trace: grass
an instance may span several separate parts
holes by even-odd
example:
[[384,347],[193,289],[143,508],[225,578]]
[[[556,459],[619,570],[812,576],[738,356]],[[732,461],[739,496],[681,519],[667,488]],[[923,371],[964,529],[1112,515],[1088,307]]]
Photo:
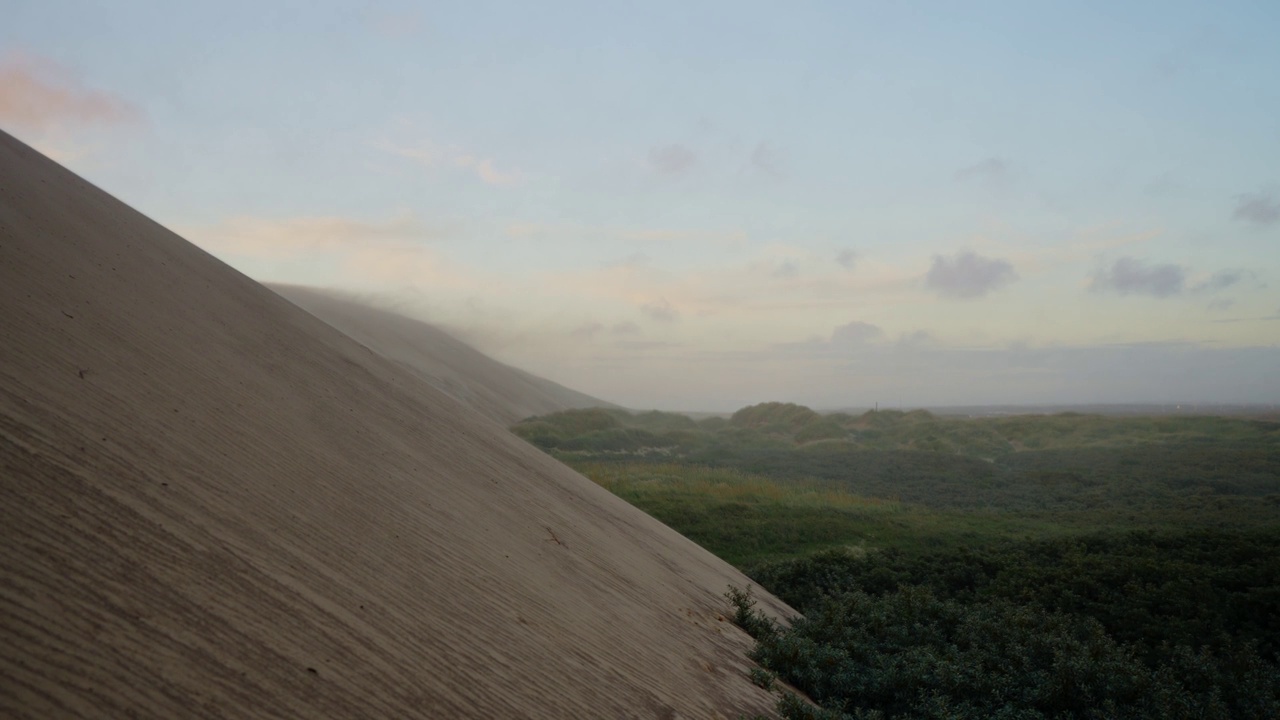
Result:
[[742,410],[731,419],[696,423],[682,416],[655,412],[633,415],[620,411],[571,411],[523,421],[514,430],[606,488],[741,568],[830,548],[930,550],[981,545],[1000,540],[1037,540],[1092,532],[1194,528],[1266,527],[1280,525],[1280,424],[1233,418],[1196,417],[1122,418],[1072,414],[968,420],[936,417],[924,411],[822,416],[798,405],[768,404]]
[[668,464],[580,462],[572,466],[598,484],[675,529],[732,564],[742,568],[831,548],[867,550],[891,547],[913,551],[982,543],[1005,538],[1045,538],[1092,530],[1093,523],[1072,522],[1070,518],[978,511],[934,510],[885,499],[858,496],[815,480],[772,480],[766,477],[733,470]]

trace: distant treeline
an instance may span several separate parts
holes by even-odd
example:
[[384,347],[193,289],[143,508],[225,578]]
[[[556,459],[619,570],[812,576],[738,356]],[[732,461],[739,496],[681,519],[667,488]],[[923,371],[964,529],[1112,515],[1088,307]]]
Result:
[[1122,418],[1073,414],[972,419],[941,418],[924,411],[873,411],[860,415],[823,415],[795,404],[767,403],[742,409],[730,417],[695,421],[683,415],[655,412],[633,414],[616,410],[575,410],[526,420],[512,428],[516,434],[568,462],[671,462],[737,470],[780,479],[812,478],[827,481],[860,496],[887,498],[935,508],[980,508],[1029,511],[1068,511],[1176,506],[1195,508],[1241,498],[1266,498],[1275,512],[1280,513],[1280,423],[1221,417]]

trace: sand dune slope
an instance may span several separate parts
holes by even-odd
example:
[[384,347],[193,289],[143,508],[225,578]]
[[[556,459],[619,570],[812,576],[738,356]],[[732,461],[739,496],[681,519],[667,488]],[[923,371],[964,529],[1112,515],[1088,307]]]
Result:
[[336,292],[290,285],[268,285],[271,289],[379,354],[401,364],[434,386],[507,427],[525,418],[573,408],[616,407],[611,404],[496,361],[432,325],[391,312],[374,308]]
[[719,717],[766,708],[771,700],[746,680],[746,636],[717,618],[725,585],[746,580],[706,552],[531,448],[480,415],[221,263],[18,142],[0,132],[0,717],[508,718]]

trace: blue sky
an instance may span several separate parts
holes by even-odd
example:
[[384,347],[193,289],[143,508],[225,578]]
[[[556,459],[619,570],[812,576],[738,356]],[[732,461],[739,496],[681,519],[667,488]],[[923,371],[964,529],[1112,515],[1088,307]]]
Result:
[[1280,6],[1273,2],[669,3],[296,3],[19,2],[0,27],[0,125],[256,279],[341,288],[448,327],[501,359],[619,403],[679,409],[728,409],[767,398],[817,405],[1247,401],[1280,403],[1280,42]]

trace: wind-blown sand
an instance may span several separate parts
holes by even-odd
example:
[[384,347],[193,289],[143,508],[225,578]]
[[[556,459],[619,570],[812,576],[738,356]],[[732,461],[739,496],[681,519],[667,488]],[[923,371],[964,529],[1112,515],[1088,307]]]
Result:
[[230,268],[8,136],[0,137],[0,718],[156,717],[613,718],[729,717],[768,709],[772,699],[746,678],[749,639],[721,619],[725,586],[747,580],[715,557],[527,445],[489,420]]
[[507,427],[523,419],[567,409],[616,406],[499,362],[432,325],[392,312],[375,308],[343,294],[314,288],[272,284],[269,288],[381,355],[399,363],[447,394]]

